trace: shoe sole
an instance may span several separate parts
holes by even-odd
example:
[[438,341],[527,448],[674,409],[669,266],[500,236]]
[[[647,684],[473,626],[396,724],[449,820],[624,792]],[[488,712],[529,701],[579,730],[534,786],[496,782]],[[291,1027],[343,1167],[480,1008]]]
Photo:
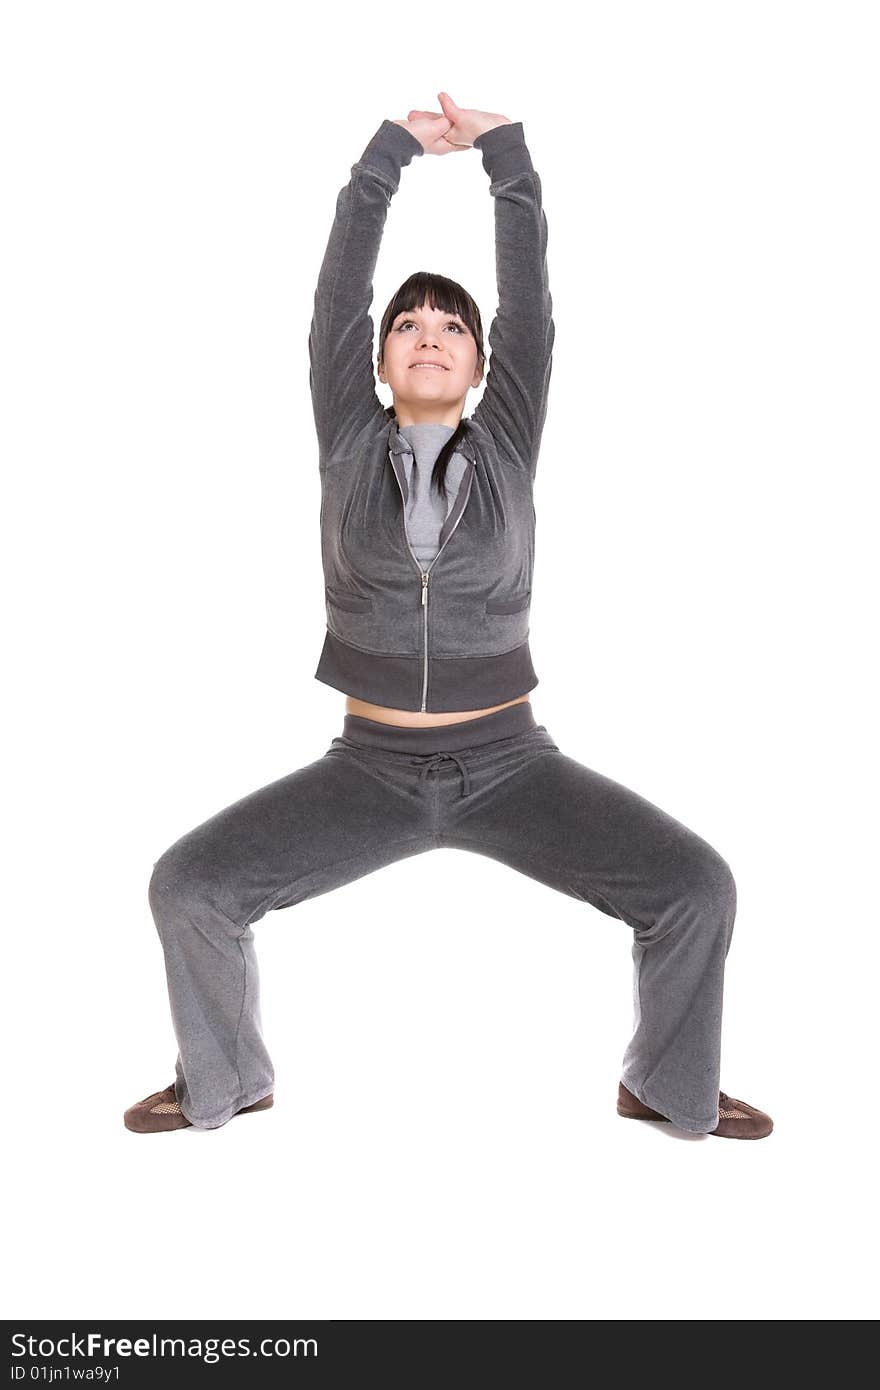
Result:
[[[765,1128],[757,1133],[739,1133],[732,1130],[723,1128],[723,1125],[735,1122],[721,1120],[716,1130],[703,1132],[713,1137],[724,1137],[739,1140],[756,1140],[766,1137],[773,1132],[773,1123],[769,1120],[769,1128]],[[669,1118],[658,1113],[642,1115],[622,1109],[618,1104],[616,1113],[622,1117],[640,1120],[651,1120],[672,1123]]]

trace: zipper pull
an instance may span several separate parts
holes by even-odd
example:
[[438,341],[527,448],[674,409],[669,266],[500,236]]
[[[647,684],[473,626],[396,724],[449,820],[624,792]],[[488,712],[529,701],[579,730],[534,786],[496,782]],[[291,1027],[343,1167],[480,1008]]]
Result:
[[421,600],[422,606],[426,606],[427,602],[428,573],[422,573],[421,580],[422,578],[422,591]]

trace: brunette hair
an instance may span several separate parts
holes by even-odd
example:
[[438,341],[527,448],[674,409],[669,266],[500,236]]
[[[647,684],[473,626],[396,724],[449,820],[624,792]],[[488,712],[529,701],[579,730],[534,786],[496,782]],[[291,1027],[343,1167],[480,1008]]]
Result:
[[[383,359],[385,342],[395,320],[401,313],[415,310],[426,304],[435,310],[456,315],[463,321],[476,342],[478,362],[481,371],[485,366],[485,353],[481,315],[475,300],[460,284],[442,275],[424,271],[413,274],[401,285],[389,303],[382,317],[379,334],[379,359]],[[431,482],[442,494],[448,463],[466,430],[466,421],[463,417],[453,434],[442,448],[433,468]]]

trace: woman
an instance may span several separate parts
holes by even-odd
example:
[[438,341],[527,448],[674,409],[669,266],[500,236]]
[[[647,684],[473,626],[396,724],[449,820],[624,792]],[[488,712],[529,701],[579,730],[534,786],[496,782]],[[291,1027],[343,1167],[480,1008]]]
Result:
[[[343,731],[321,758],[236,802],[178,840],[155,863],[148,894],[164,953],[178,1053],[175,1082],[125,1111],[125,1124],[137,1132],[220,1127],[235,1115],[273,1105],[274,1070],[262,1036],[253,925],[269,911],[292,906],[403,858],[445,846],[483,853],[629,924],[633,932],[635,1032],[623,1058],[616,1109],[624,1117],[670,1121],[686,1131],[738,1138],[760,1138],[772,1131],[770,1116],[719,1091],[723,975],[736,913],[736,889],[729,865],[707,842],[639,795],[563,754],[533,714],[529,692],[538,684],[527,645],[536,522],[532,492],[547,404],[554,336],[541,189],[519,124],[504,116],[460,108],[441,91],[441,113],[411,111],[407,120],[383,121],[341,192],[318,282],[309,340],[311,393],[318,439],[327,630],[315,677],[347,694]],[[482,382],[485,357],[479,308],[461,286],[441,275],[418,272],[401,285],[382,318],[377,373],[394,398],[386,409],[376,395],[372,364],[372,281],[388,209],[403,167],[422,154],[461,153],[478,148],[494,199],[498,306],[490,331],[491,369],[477,410],[462,416],[468,391]],[[578,612],[571,611],[572,640],[581,641]]]

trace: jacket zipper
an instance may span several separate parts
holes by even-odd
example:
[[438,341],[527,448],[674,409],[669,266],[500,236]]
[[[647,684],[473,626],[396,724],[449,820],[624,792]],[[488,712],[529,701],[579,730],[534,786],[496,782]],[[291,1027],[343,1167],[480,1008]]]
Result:
[[453,535],[465,511],[469,497],[475,470],[472,463],[470,463],[471,474],[462,508],[448,536],[429,565],[426,571],[422,571],[421,566],[409,543],[406,521],[405,500],[396,469],[391,468],[397,480],[403,504],[402,519],[406,546],[419,572],[421,581],[421,603],[423,611],[423,678],[420,711],[426,711],[426,701],[428,678],[428,588],[430,571]]

